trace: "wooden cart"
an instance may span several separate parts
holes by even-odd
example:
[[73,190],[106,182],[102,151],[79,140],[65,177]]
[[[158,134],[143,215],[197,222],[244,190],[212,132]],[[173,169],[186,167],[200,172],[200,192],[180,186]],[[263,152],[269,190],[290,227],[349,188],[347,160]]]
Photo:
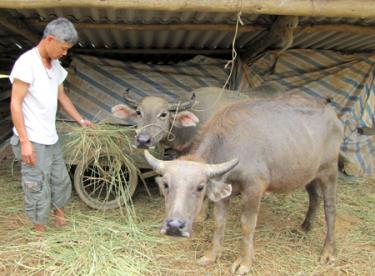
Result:
[[[89,207],[96,209],[109,209],[116,208],[125,203],[121,195],[117,191],[126,189],[128,195],[133,196],[139,181],[157,175],[151,170],[144,157],[142,149],[135,149],[129,155],[137,167],[130,166],[126,164],[121,164],[121,177],[116,179],[115,183],[106,180],[111,174],[112,167],[109,166],[112,156],[106,152],[99,153],[99,157],[100,167],[96,166],[98,158],[97,154],[95,155],[88,153],[88,157],[81,160],[76,160],[65,158],[67,163],[70,168],[71,177],[76,191],[81,200],[86,203]],[[62,126],[61,122],[57,121],[57,128],[59,131],[60,142],[62,146],[69,141],[69,132],[66,132]],[[152,153],[163,159],[164,149],[160,147]],[[111,191],[109,192],[108,183],[111,183]]]

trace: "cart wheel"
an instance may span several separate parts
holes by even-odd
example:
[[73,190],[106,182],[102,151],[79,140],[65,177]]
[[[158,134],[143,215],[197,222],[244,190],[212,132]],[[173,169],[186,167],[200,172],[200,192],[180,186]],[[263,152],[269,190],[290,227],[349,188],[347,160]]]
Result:
[[[101,154],[95,163],[95,157],[90,157],[79,162],[74,173],[74,186],[81,200],[86,203],[90,207],[96,209],[110,209],[118,207],[124,204],[124,200],[128,200],[134,193],[138,181],[136,169],[125,164],[121,164],[121,168],[120,172],[115,172],[115,169],[108,164],[112,164],[110,155],[106,154]],[[113,175],[119,175],[115,179]]]

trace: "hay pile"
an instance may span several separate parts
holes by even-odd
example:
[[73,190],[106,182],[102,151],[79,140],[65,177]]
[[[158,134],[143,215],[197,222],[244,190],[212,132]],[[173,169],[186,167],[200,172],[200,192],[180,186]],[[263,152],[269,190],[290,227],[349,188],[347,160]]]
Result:
[[5,168],[2,163],[0,170],[1,174],[0,183],[0,223],[1,227],[0,234],[0,275],[155,275],[161,275],[161,268],[154,253],[155,247],[165,242],[156,235],[149,234],[157,232],[150,229],[150,225],[139,223],[124,216],[117,210],[105,213],[101,211],[89,209],[75,194],[70,204],[65,208],[69,223],[67,227],[57,228],[51,223],[47,224],[48,232],[41,234],[33,233],[31,223],[25,218],[23,210],[23,195],[18,172],[19,164],[15,167],[15,176],[12,176],[9,164]]
[[[0,275],[229,275],[228,270],[238,254],[241,239],[239,213],[240,209],[240,202],[238,198],[232,202],[228,220],[223,254],[216,264],[200,268],[195,262],[210,244],[214,224],[212,216],[203,224],[196,225],[191,239],[177,238],[159,235],[159,231],[164,214],[164,198],[158,197],[157,186],[150,182],[151,193],[156,197],[152,201],[144,190],[139,190],[133,197],[134,209],[137,213],[136,229],[129,226],[125,216],[121,216],[117,210],[96,211],[88,208],[76,195],[66,209],[70,224],[64,229],[55,228],[48,224],[48,231],[42,238],[30,231],[31,225],[23,214],[22,191],[19,186],[19,173],[12,177],[9,164],[2,163],[0,167],[0,241]],[[374,275],[375,251],[375,211],[375,179],[357,179],[350,181],[340,181],[338,189],[336,235],[338,254],[337,262],[332,265],[321,265],[318,261],[325,237],[325,225],[322,207],[320,207],[317,219],[311,232],[307,234],[296,231],[303,219],[307,206],[307,196],[305,191],[301,190],[289,195],[269,195],[263,199],[255,237],[255,255],[256,259],[251,275]]]
[[[118,209],[111,214],[98,211],[89,210],[79,202],[78,206],[75,202],[66,209],[70,226],[62,229],[50,228],[46,234],[37,234],[30,231],[29,223],[23,214],[22,199],[22,189],[15,178],[12,184],[2,183],[0,192],[2,196],[0,203],[1,213],[0,218],[8,230],[0,235],[4,242],[0,246],[0,274],[55,275],[130,275],[161,274],[160,269],[152,250],[156,246],[161,242],[159,238],[146,233],[149,226],[139,223],[134,208],[128,183],[123,170],[123,164],[138,172],[135,162],[132,158],[133,151],[130,142],[134,129],[127,127],[121,127],[105,124],[97,124],[94,129],[77,127],[76,125],[63,123],[58,126],[63,138],[62,147],[67,160],[77,160],[81,162],[90,159],[92,164],[99,173],[91,174],[87,178],[95,179],[94,183],[102,183],[101,189],[105,186],[107,199],[113,191],[119,200]],[[5,170],[6,174],[2,174],[2,178],[6,178],[11,175]],[[108,157],[104,166],[103,157]]]
[[135,128],[131,126],[124,126],[108,124],[104,122],[96,124],[92,129],[88,127],[84,128],[78,126],[74,123],[64,122],[59,122],[57,127],[64,153],[64,156],[68,164],[70,160],[84,160],[92,156],[96,157],[103,152],[112,154],[119,160],[127,163],[131,166],[134,166],[131,154],[134,150],[130,143],[135,132]]
[[[134,151],[131,145],[131,141],[134,134],[134,127],[119,126],[103,123],[96,124],[94,128],[83,128],[79,127],[75,124],[59,123],[58,129],[65,159],[69,166],[77,164],[80,171],[75,175],[74,184],[81,197],[90,207],[103,209],[106,208],[121,207],[125,205],[124,209],[131,220],[135,215],[132,205],[131,198],[137,183],[137,175],[139,171],[133,159]],[[135,176],[135,181],[129,181],[129,171],[134,172]]]
[[158,238],[147,235],[142,227],[134,227],[128,224],[109,220],[104,216],[99,214],[93,215],[79,213],[69,216],[70,226],[64,229],[49,229],[49,232],[41,236],[34,233],[23,227],[10,233],[10,240],[0,245],[0,256],[1,260],[0,271],[2,275],[123,275],[144,275],[161,274],[161,268],[153,253],[153,248],[161,242]]

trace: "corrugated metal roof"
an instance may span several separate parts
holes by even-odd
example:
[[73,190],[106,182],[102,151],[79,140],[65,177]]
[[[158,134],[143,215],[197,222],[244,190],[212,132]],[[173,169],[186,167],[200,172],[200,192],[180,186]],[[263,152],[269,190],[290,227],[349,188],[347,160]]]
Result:
[[[141,29],[131,30],[79,28],[80,39],[78,48],[93,49],[101,48],[106,49],[180,49],[231,50],[234,32],[208,29],[190,30],[175,29],[157,30]],[[175,24],[230,24],[234,27],[237,15],[233,13],[176,12],[115,9],[83,8],[57,8],[53,9],[3,10],[14,18],[23,19],[39,36],[44,28],[43,24],[34,25],[33,22],[47,22],[58,16],[64,16],[70,19],[75,23],[111,24],[162,24],[166,25]],[[295,33],[294,48],[304,48],[327,49],[345,51],[375,51],[375,33],[345,33],[340,31],[306,32],[300,29]],[[365,19],[341,18],[300,17],[300,25],[306,26],[324,24],[346,24],[375,27],[375,18]],[[5,52],[11,50],[17,50],[17,44],[25,47],[24,39],[18,35],[10,37],[8,32],[0,28],[0,35],[3,39],[0,43],[0,51]],[[240,16],[245,26],[260,25],[270,26],[275,17],[267,15],[246,15]],[[249,44],[263,32],[255,29],[254,31],[237,33],[236,46],[242,48]]]

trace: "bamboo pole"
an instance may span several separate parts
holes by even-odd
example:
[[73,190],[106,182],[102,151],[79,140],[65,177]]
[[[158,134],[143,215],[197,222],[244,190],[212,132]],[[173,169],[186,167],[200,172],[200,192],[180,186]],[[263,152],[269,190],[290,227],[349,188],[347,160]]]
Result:
[[[204,31],[216,31],[235,32],[235,25],[225,24],[111,24],[79,23],[75,23],[75,26],[79,29],[97,29],[128,30],[147,31],[170,30]],[[321,24],[317,25],[301,25],[296,28],[296,32],[314,33],[319,32],[339,32],[350,33],[375,34],[375,26],[365,26],[345,24]],[[238,31],[240,33],[262,31],[267,30],[269,26],[263,25],[250,25],[246,26],[239,26]]]
[[228,49],[124,49],[90,48],[80,48],[76,47],[71,50],[72,52],[77,53],[84,53],[88,54],[90,53],[113,54],[153,54],[166,55],[170,54],[191,55],[211,55],[215,54],[219,55],[224,54],[230,54],[232,50]]
[[286,15],[309,16],[332,17],[347,17],[364,18],[375,17],[375,9],[374,0],[331,0],[327,1],[319,0],[224,0],[138,0],[63,0],[2,0],[0,3],[0,8],[17,9],[57,8],[102,8],[125,9],[153,10],[164,11],[176,11],[221,12],[238,12],[240,9],[243,13],[254,14],[265,14]]
[[[173,30],[200,31],[214,31],[235,32],[235,25],[227,24],[124,24],[102,23],[85,23],[75,22],[74,24],[77,29],[96,30],[106,29],[110,30],[127,31],[131,30],[140,31],[150,31]],[[312,33],[321,32],[339,32],[352,33],[371,34],[375,34],[375,26],[367,26],[344,24],[324,24],[312,25],[301,25],[296,28],[296,32]],[[256,25],[239,26],[238,31],[240,33],[262,31],[267,30],[269,26],[256,24]],[[44,28],[48,22],[44,22],[37,20],[26,20],[28,24],[37,27]]]
[[[153,31],[166,30],[171,31],[175,30],[198,31],[208,31],[206,30],[215,31],[221,31],[234,32],[236,27],[235,25],[227,24],[139,24],[99,23],[86,23],[74,22],[74,26],[78,29],[95,30],[106,29],[110,30],[127,31]],[[268,25],[249,25],[247,26],[239,26],[239,32],[246,32],[261,31],[267,29]],[[28,23],[36,27],[44,28],[48,22],[45,22],[33,19],[34,20],[27,20]]]

